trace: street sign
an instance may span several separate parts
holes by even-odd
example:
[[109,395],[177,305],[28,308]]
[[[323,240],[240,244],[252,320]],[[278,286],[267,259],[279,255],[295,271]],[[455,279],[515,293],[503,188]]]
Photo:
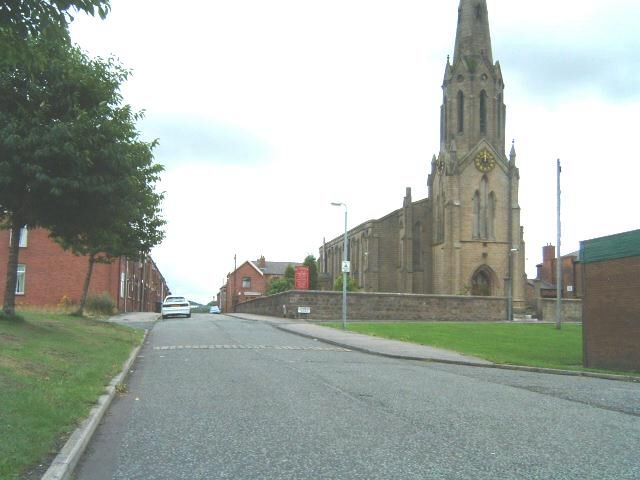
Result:
[[350,261],[342,261],[342,273],[350,273]]

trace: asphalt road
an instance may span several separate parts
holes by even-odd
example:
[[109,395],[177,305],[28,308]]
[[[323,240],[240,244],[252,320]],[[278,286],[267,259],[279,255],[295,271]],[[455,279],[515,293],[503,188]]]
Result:
[[640,479],[640,384],[399,360],[353,352],[279,331],[267,324],[210,315],[195,315],[190,319],[160,321],[153,328],[128,380],[129,391],[115,400],[76,471],[77,480],[126,479],[448,479],[598,479]]

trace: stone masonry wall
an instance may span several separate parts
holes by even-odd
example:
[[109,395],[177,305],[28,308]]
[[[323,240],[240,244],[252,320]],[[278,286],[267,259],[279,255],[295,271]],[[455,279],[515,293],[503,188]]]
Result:
[[[571,322],[582,322],[582,300],[578,299],[562,299],[562,321]],[[538,299],[538,311],[541,316],[540,320],[547,322],[556,322],[556,298],[553,299]]]
[[[357,293],[348,293],[348,319],[355,320],[390,321],[400,320],[421,321],[501,321],[506,319],[506,299],[502,297],[478,297],[380,293]],[[284,316],[298,318],[298,306],[310,307],[311,311],[310,315],[299,315],[310,320],[340,320],[342,315],[342,293],[321,291],[290,291],[276,295],[259,298],[236,306],[236,312],[282,317]]]

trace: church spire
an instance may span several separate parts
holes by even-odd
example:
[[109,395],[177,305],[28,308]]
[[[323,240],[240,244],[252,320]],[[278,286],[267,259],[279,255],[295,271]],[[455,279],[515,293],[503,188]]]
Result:
[[493,64],[488,12],[486,0],[460,0],[458,12],[458,23],[455,43],[454,60],[454,64],[463,59],[468,60],[472,58],[485,58],[489,64]]

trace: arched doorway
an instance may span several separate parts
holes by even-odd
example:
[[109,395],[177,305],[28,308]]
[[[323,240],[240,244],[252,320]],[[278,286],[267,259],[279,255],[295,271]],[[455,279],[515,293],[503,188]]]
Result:
[[492,271],[487,267],[482,267],[476,271],[472,278],[471,285],[471,294],[475,296],[491,296],[493,291]]

